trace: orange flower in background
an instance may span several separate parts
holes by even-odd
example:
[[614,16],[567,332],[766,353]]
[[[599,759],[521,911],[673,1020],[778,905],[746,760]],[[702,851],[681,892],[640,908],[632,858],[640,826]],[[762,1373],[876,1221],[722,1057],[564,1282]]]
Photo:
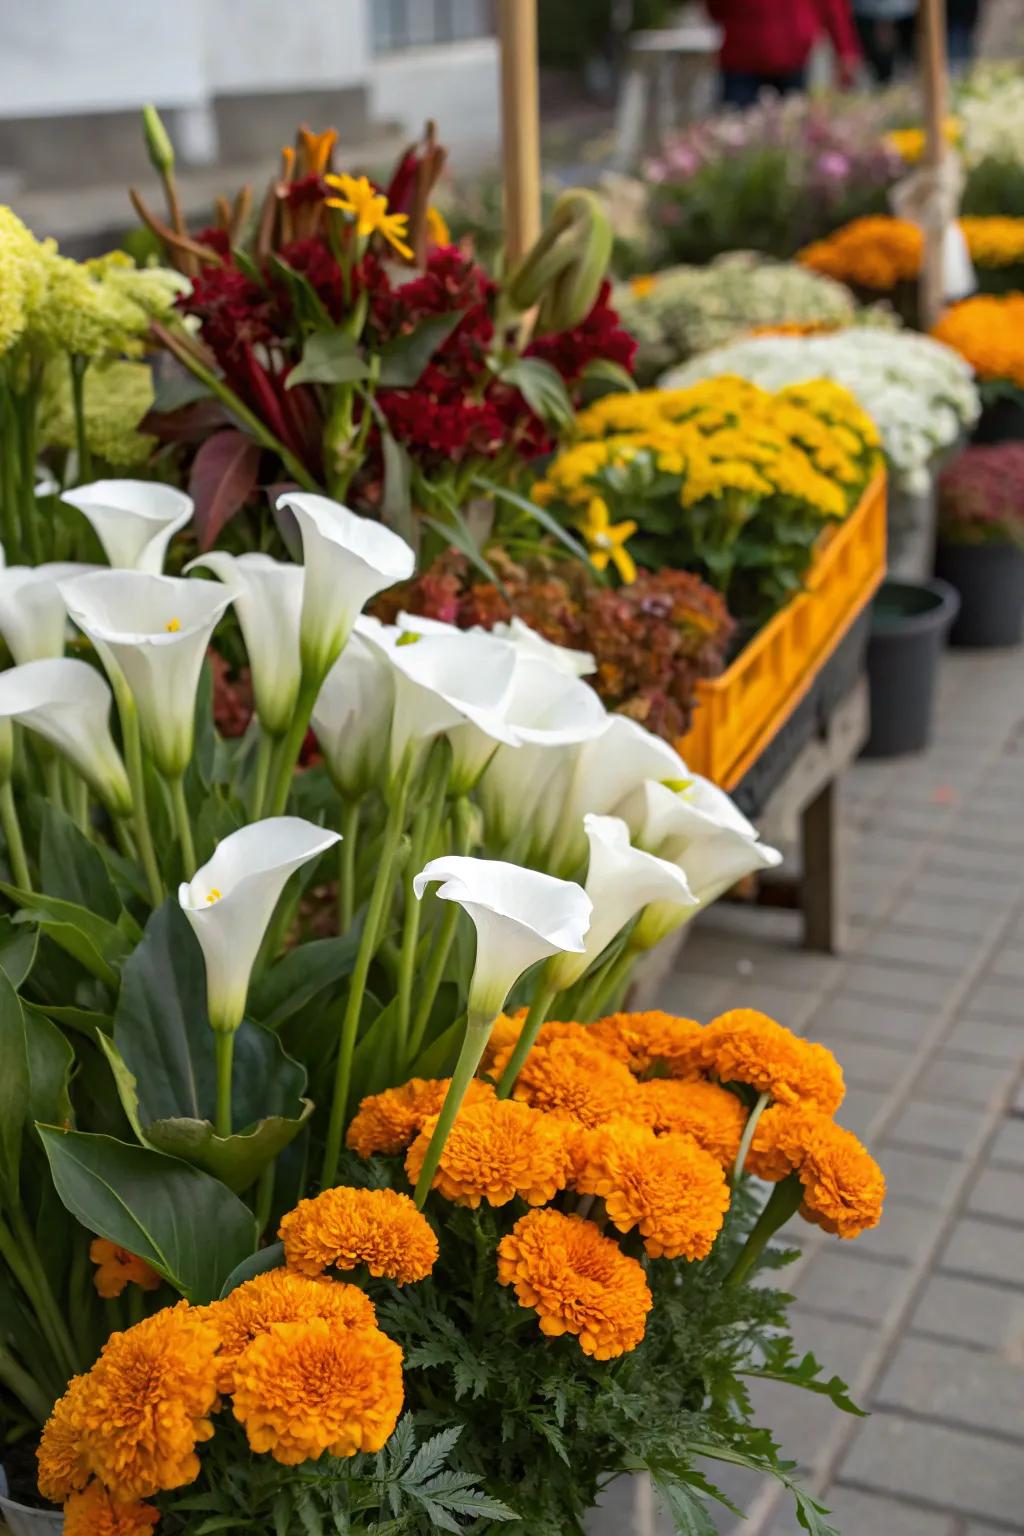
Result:
[[278,1323],[254,1340],[238,1362],[232,1407],[254,1451],[270,1454],[283,1465],[298,1465],[328,1452],[339,1457],[380,1450],[393,1432],[403,1405],[402,1350],[377,1328],[340,1330],[321,1317],[306,1322]]
[[700,1050],[702,1027],[698,1021],[657,1010],[609,1015],[590,1026],[591,1037],[611,1054],[624,1058],[632,1071],[638,1075],[656,1069],[676,1078],[697,1077],[702,1069]]
[[982,379],[991,380],[1004,379],[1024,389],[1024,293],[1013,293],[1003,296],[979,295],[951,306],[940,318],[930,334],[960,353]]
[[147,1536],[160,1519],[159,1512],[151,1506],[137,1501],[116,1502],[101,1484],[93,1482],[85,1491],[71,1495],[64,1507],[64,1536]]
[[[517,1195],[533,1205],[546,1205],[567,1182],[571,1162],[564,1125],[518,1101],[492,1099],[461,1110],[445,1144],[433,1186],[446,1198],[476,1209],[483,1199],[492,1206],[502,1206]],[[417,1183],[436,1120],[428,1121],[407,1154],[405,1166],[411,1184]]]
[[[543,1050],[558,1041],[570,1040],[593,1043],[592,1027],[573,1021],[550,1021],[543,1024],[537,1034],[532,1050]],[[503,1031],[504,1038],[495,1046],[493,1034],[489,1045],[490,1057],[489,1074],[495,1081],[499,1081],[518,1041],[525,1016],[525,1011],[508,1022],[511,1027]],[[614,1051],[610,1054],[623,1055]]]
[[100,1297],[107,1299],[118,1297],[129,1283],[137,1284],[143,1291],[153,1291],[159,1288],[161,1281],[160,1277],[147,1262],[126,1250],[103,1238],[95,1238],[90,1245],[90,1260],[97,1268],[92,1280]]
[[239,1285],[225,1298],[207,1309],[207,1315],[218,1331],[221,1345],[218,1358],[220,1392],[232,1392],[234,1369],[240,1356],[252,1341],[278,1323],[304,1321],[318,1316],[340,1329],[376,1326],[376,1315],[373,1303],[357,1286],[328,1279],[314,1279],[282,1268],[269,1271]]
[[537,1311],[542,1332],[551,1337],[576,1334],[585,1353],[603,1361],[635,1349],[642,1339],[653,1300],[641,1266],[591,1222],[549,1209],[533,1210],[518,1221],[510,1234],[503,1238],[498,1249],[498,1276],[500,1284],[513,1286],[520,1305]]
[[112,1335],[76,1395],[75,1407],[90,1470],[120,1499],[142,1498],[192,1482],[200,1472],[195,1447],[214,1433],[208,1416],[217,1408],[217,1334],[200,1311],[181,1302],[150,1317],[125,1332]]
[[389,1189],[365,1190],[340,1186],[303,1201],[282,1220],[278,1235],[284,1242],[287,1267],[313,1277],[330,1267],[346,1270],[365,1264],[373,1276],[390,1278],[400,1285],[421,1280],[429,1275],[439,1254],[436,1235],[409,1197]]
[[527,1015],[527,1008],[521,1008],[513,1014],[499,1014],[493,1024],[481,1062],[480,1073],[492,1075],[494,1059],[503,1051],[506,1063],[511,1050],[517,1042]]
[[653,1079],[639,1084],[635,1109],[629,1117],[649,1126],[659,1135],[670,1133],[689,1135],[724,1167],[731,1167],[736,1157],[747,1117],[746,1107],[736,1095],[717,1084],[703,1080],[677,1081],[670,1079]]
[[[400,1087],[386,1090],[363,1099],[348,1129],[346,1140],[348,1146],[364,1159],[373,1155],[396,1155],[408,1148],[429,1118],[439,1113],[450,1083],[449,1079],[423,1079],[415,1078]],[[493,1088],[487,1083],[475,1081],[468,1087],[467,1100],[471,1103],[494,1096]]]
[[746,1166],[757,1176],[775,1182],[796,1172],[805,1192],[800,1214],[834,1235],[850,1240],[879,1222],[885,1198],[885,1177],[877,1162],[854,1134],[834,1122],[830,1117],[812,1109],[780,1105],[767,1109],[758,1122]]
[[898,282],[917,279],[923,257],[923,233],[913,222],[883,215],[855,219],[822,240],[814,242],[799,252],[796,259],[806,267],[837,280],[881,291],[890,291]]
[[513,1097],[545,1111],[562,1113],[584,1125],[599,1125],[618,1115],[624,1114],[636,1091],[636,1083],[628,1068],[589,1039],[572,1037],[551,1040],[550,1044],[532,1047],[513,1089]]
[[723,1083],[744,1083],[782,1103],[809,1102],[828,1115],[840,1106],[845,1092],[842,1070],[832,1052],[822,1045],[805,1040],[757,1010],[737,1009],[721,1015],[706,1026],[701,1039],[701,1053],[705,1067]]
[[700,1259],[706,1257],[720,1231],[729,1202],[729,1191],[720,1163],[690,1137],[670,1134],[658,1137],[650,1130],[631,1121],[620,1120],[579,1134],[574,1145],[574,1185],[582,1193],[603,1198],[609,1218],[622,1233],[638,1228],[649,1257]]
[[63,1396],[57,1401],[43,1430],[37,1452],[38,1473],[37,1484],[42,1497],[59,1504],[89,1483],[90,1471],[86,1451],[81,1410],[86,1376],[77,1376],[71,1380]]

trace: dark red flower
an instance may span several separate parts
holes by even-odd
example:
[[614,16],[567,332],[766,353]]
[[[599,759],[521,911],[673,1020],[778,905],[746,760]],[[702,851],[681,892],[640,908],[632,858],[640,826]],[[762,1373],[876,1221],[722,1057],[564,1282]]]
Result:
[[598,359],[608,359],[631,372],[637,349],[636,340],[620,326],[618,313],[608,303],[612,285],[606,280],[602,285],[597,299],[589,314],[573,329],[536,338],[526,349],[526,355],[540,358],[554,366],[565,381],[570,384],[579,380],[587,364]]

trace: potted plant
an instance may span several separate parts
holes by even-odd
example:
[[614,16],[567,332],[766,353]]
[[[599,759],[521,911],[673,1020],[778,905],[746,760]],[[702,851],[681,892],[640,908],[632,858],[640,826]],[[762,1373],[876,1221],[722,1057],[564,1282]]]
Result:
[[939,483],[939,536],[936,557],[936,574],[958,590],[962,606],[950,634],[952,644],[967,646],[999,646],[1020,644],[1024,627],[1024,443],[1008,442],[995,445],[969,447],[943,474]]
[[1024,294],[1012,293],[1001,296],[983,294],[963,301],[948,308],[932,330],[934,336],[959,352],[973,369],[978,380],[983,410],[973,434],[974,442],[991,443],[1024,438],[1024,343],[1021,339],[1021,327],[1024,320]]

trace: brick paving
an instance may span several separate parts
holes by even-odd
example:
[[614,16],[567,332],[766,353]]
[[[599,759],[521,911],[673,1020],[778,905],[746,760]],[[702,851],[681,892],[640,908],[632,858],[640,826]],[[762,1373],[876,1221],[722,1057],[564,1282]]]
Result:
[[[847,1418],[818,1397],[771,1383],[754,1383],[757,1406],[845,1536],[993,1536],[1024,1532],[1024,663],[1019,652],[949,653],[944,662],[936,739],[924,757],[856,765],[843,782],[841,797],[849,933],[842,957],[802,953],[794,914],[720,906],[701,919],[660,993],[660,1005],[704,1019],[729,1006],[754,1005],[837,1051],[850,1087],[839,1119],[867,1140],[888,1174],[889,1196],[882,1227],[853,1243],[840,1243],[811,1227],[801,1228],[802,1257],[782,1280],[799,1298],[793,1314],[796,1342],[846,1378],[869,1419]],[[727,1513],[718,1523],[727,1536],[800,1536],[787,1497],[751,1478],[717,1478],[748,1516],[739,1526]],[[622,1489],[597,1528],[603,1536],[660,1536],[671,1528],[632,1509],[630,1491]]]

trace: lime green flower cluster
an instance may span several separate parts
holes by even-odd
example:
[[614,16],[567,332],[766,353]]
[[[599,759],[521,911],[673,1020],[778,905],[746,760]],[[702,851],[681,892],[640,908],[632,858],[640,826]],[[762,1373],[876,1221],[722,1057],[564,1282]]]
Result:
[[37,309],[45,283],[42,264],[43,247],[34,238],[26,227],[9,208],[0,204],[0,356],[6,354],[18,341],[26,330],[32,313]]
[[[144,362],[120,360],[98,362],[88,369],[83,382],[83,402],[85,437],[90,456],[121,474],[138,472],[156,446],[157,439],[137,429],[154,402],[152,372]],[[77,447],[77,427],[70,376],[65,368],[47,368],[40,404],[40,437],[49,445],[62,451]]]
[[123,355],[138,356],[144,351],[151,318],[167,317],[181,281],[175,273],[159,269],[149,272],[139,271],[127,254],[118,251],[80,264],[42,246],[41,250],[45,284],[43,299],[35,311],[33,330],[44,345],[61,353],[97,360]]

